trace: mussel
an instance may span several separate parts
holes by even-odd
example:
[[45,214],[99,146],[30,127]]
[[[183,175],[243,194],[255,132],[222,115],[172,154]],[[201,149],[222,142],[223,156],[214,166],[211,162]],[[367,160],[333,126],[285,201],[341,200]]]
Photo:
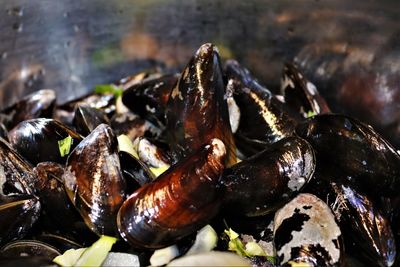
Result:
[[90,229],[99,235],[103,234],[114,235],[116,232],[116,224],[115,220],[118,210],[122,204],[126,197],[126,183],[121,172],[120,164],[118,154],[118,146],[116,137],[109,126],[105,124],[100,124],[74,149],[68,158],[63,178],[66,190],[69,197]]
[[224,171],[221,182],[225,190],[224,201],[225,210],[237,215],[256,216],[264,215],[275,211],[286,202],[290,200],[311,178],[314,172],[315,166],[315,157],[314,152],[310,144],[303,139],[296,137],[287,137],[271,145],[263,151],[232,166]]
[[6,196],[23,195],[32,195],[35,190],[36,177],[33,172],[32,167],[29,163],[18,154],[4,139],[0,138],[0,199]]
[[52,118],[56,100],[56,95],[54,91],[49,89],[44,89],[32,93],[24,97],[19,101],[13,105],[7,108],[0,113],[0,117],[1,121],[5,124],[8,129],[11,129],[20,122],[26,120],[38,118]]
[[86,136],[99,125],[103,123],[107,124],[110,122],[109,121],[106,115],[102,110],[88,106],[81,105],[76,108],[74,116],[73,123],[75,125],[77,132],[78,132],[84,136]]
[[241,116],[238,129],[234,136],[237,138],[237,145],[241,151],[246,152],[250,155],[263,150],[265,146],[275,142],[285,137],[291,136],[293,134],[298,117],[293,115],[290,110],[267,89],[259,84],[256,79],[252,77],[248,70],[239,65],[239,63],[233,60],[226,61],[226,68],[227,90],[232,91],[235,100],[240,109]]
[[172,91],[167,104],[166,119],[167,117],[167,128],[166,132],[171,149],[173,153],[174,159],[176,161],[188,155],[209,141],[213,138],[217,138],[223,141],[227,150],[227,164],[232,166],[236,161],[236,151],[233,136],[230,125],[227,102],[224,98],[225,91],[221,66],[219,56],[215,47],[211,44],[204,44],[198,50],[185,68],[175,87]]
[[65,164],[68,155],[78,144],[83,139],[80,135],[57,120],[44,118],[39,118],[21,122],[9,132],[9,138],[11,146],[15,149],[34,166],[40,162],[50,161]]
[[165,127],[165,111],[170,94],[172,90],[177,82],[179,75],[173,74],[168,74],[160,77],[156,77],[152,76],[134,84],[123,92],[122,98],[123,104],[129,108],[129,109],[143,118],[147,119],[160,127]]
[[284,97],[285,102],[288,106],[301,114],[306,118],[311,114],[315,115],[316,114],[329,113],[330,109],[324,98],[322,98],[314,84],[307,80],[294,63],[286,63],[284,67],[283,72],[281,83],[281,92]]
[[275,214],[274,223],[274,241],[278,259],[278,263],[282,266],[292,266],[291,262],[308,266],[320,267],[325,266],[340,266],[342,261],[343,249],[341,231],[335,220],[335,218],[328,205],[314,195],[302,193],[288,203]]
[[353,118],[344,115],[334,114],[321,114],[313,117],[298,125],[296,132],[310,143],[314,149],[318,160],[316,170],[319,172],[331,173],[330,177],[347,181],[371,195],[394,196],[398,194],[398,189],[400,186],[400,156],[392,145],[384,139],[371,127]]
[[204,145],[197,151],[170,168],[158,177],[154,182],[144,185],[132,194],[123,204],[118,214],[117,221],[120,235],[133,246],[144,248],[159,248],[167,246],[192,233],[204,225],[218,212],[221,198],[218,185],[218,179],[223,170],[226,152],[224,144],[219,139],[212,139],[208,144]]
[[38,198],[31,196],[19,196],[17,197],[8,197],[5,199],[3,198],[0,203],[0,212],[1,216],[0,225],[0,245],[12,240],[20,238],[27,234],[27,232],[31,229],[33,225],[38,219],[40,214],[40,210],[41,206]]

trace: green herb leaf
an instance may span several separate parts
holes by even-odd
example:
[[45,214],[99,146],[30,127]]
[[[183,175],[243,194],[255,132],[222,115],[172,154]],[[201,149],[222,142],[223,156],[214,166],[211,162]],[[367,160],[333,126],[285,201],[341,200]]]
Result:
[[306,116],[308,117],[306,118],[314,117],[312,116],[318,115],[313,111],[308,111]]
[[58,141],[59,152],[60,152],[61,157],[63,157],[69,154],[70,152],[71,147],[73,143],[73,141],[72,137],[68,135],[67,137],[63,139]]
[[245,244],[241,241],[240,236],[239,234],[234,231],[230,228],[229,229],[224,231],[225,236],[229,239],[228,248],[228,250],[236,252],[239,255],[243,257],[253,257],[257,256],[266,257],[267,260],[274,264],[275,262],[275,257],[269,256],[267,255],[263,249],[258,243],[254,242],[249,242]]
[[117,98],[121,96],[122,96],[123,90],[123,88],[118,87],[112,84],[103,84],[99,85],[96,85],[94,91],[95,93],[100,94],[115,94],[113,95]]

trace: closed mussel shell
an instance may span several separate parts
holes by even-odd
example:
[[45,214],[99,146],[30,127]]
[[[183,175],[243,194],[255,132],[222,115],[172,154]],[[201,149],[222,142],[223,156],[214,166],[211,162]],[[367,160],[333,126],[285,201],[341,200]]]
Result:
[[213,138],[217,138],[223,141],[227,150],[227,164],[232,166],[236,161],[236,151],[233,136],[230,125],[227,101],[225,98],[225,90],[221,65],[217,49],[211,44],[207,43],[202,45],[197,51],[183,71],[176,85],[172,91],[167,104],[166,118],[167,118],[167,139],[173,153],[175,162],[200,148],[203,144],[207,143]]
[[8,129],[12,129],[15,126],[20,122],[31,119],[40,118],[51,118],[53,115],[54,108],[56,100],[56,95],[54,91],[49,89],[44,89],[32,93],[24,97],[19,101],[13,105],[7,108],[1,112],[0,117],[1,121],[6,125]]
[[176,83],[180,75],[172,74],[168,74],[160,77],[155,77],[151,76],[135,84],[123,91],[122,100],[123,104],[129,108],[129,109],[143,118],[147,119],[159,126],[165,126],[165,110],[170,94]]
[[175,243],[180,239],[191,234],[206,224],[218,212],[220,205],[220,192],[218,186],[218,179],[222,172],[226,153],[224,144],[219,139],[212,139],[209,143],[203,146],[197,151],[170,168],[158,177],[154,182],[146,184],[133,193],[123,204],[118,214],[118,228],[121,236],[133,246],[141,248],[161,248]]
[[63,175],[66,190],[69,197],[81,215],[88,227],[98,235],[105,234],[110,235],[114,235],[116,230],[116,215],[126,196],[126,183],[122,174],[118,154],[118,146],[117,139],[112,130],[108,125],[102,124],[95,129],[84,139],[80,143],[69,156],[66,165],[66,169]]
[[342,231],[346,249],[346,253],[370,266],[392,266],[394,262],[396,254],[396,250],[395,239],[390,225],[390,221],[385,217],[374,202],[366,195],[359,192],[349,184],[340,184],[333,182],[328,182],[328,178],[322,179],[320,173],[315,177],[319,182],[314,181],[308,186],[306,190],[313,193],[322,199],[326,199],[336,218]]
[[30,230],[39,217],[41,208],[40,203],[38,198],[29,196],[20,196],[16,197],[9,197],[5,199],[4,198],[0,204],[0,215],[2,219],[0,221],[0,245],[5,243],[11,240],[21,238]]
[[290,263],[302,264],[302,266],[313,266],[317,267],[328,266],[340,266],[342,261],[343,248],[341,238],[341,231],[335,220],[335,218],[328,205],[314,195],[302,193],[288,203],[275,214],[274,225],[274,241],[278,259],[278,263],[282,266],[294,266]]
[[141,186],[154,180],[155,178],[149,168],[141,161],[125,151],[121,151],[118,153],[121,166],[121,170],[127,184],[127,190],[128,194],[132,193]]
[[313,117],[298,125],[296,132],[310,143],[314,149],[318,160],[316,171],[318,172],[322,171],[328,173],[335,174],[333,177],[350,183],[371,195],[394,196],[398,194],[398,189],[400,186],[400,157],[395,148],[379,135],[372,127],[368,126],[353,118],[344,115],[334,114],[322,114]]
[[294,63],[290,62],[285,64],[283,71],[281,83],[281,92],[284,97],[286,104],[292,109],[300,114],[305,118],[309,116],[309,114],[316,115],[316,114],[329,113],[330,109],[325,100],[319,93],[315,85],[311,82],[302,74]]
[[233,92],[233,96],[240,110],[241,115],[238,129],[235,134],[238,147],[241,151],[250,155],[263,150],[266,145],[273,143],[285,137],[293,135],[296,123],[297,117],[292,115],[289,109],[266,88],[259,84],[255,78],[251,76],[250,72],[239,64],[236,60],[227,60],[225,67],[225,71],[227,82],[227,89]]
[[311,145],[303,139],[298,137],[287,137],[271,145],[265,150],[230,167],[225,170],[221,179],[221,183],[226,191],[224,195],[224,204],[227,212],[240,215],[253,216],[258,216],[267,214],[275,211],[288,201],[310,180],[314,172],[315,166],[315,156]]
[[73,149],[83,138],[73,130],[67,127],[58,121],[53,119],[39,118],[40,119],[35,119],[24,121],[17,125],[13,130],[9,132],[9,138],[11,146],[15,149],[25,158],[34,165],[38,164],[40,162],[50,161],[65,164],[68,155]]
[[75,110],[73,122],[75,126],[77,131],[84,136],[86,136],[99,125],[103,123],[108,123],[109,121],[106,115],[102,110],[88,106],[80,105],[81,106],[77,106],[76,110]]

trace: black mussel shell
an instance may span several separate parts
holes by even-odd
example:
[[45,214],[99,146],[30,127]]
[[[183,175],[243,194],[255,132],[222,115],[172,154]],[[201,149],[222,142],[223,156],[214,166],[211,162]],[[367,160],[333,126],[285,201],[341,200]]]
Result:
[[385,217],[374,202],[367,196],[357,191],[349,184],[339,184],[331,181],[329,174],[316,173],[314,180],[309,184],[305,190],[312,193],[325,200],[333,212],[338,222],[342,232],[347,254],[369,266],[392,266],[395,259],[396,251],[395,239],[390,225],[390,221]]
[[58,163],[50,162],[41,162],[34,169],[37,179],[37,181],[35,185],[36,193],[40,200],[42,208],[41,222],[47,231],[51,230],[56,231],[70,232],[75,230],[75,224],[80,221],[82,221],[82,219],[67,195],[62,178],[64,171],[64,167]]
[[193,154],[180,161],[158,177],[154,182],[146,184],[133,193],[122,205],[117,218],[118,228],[121,236],[134,247],[145,248],[161,248],[175,243],[179,240],[193,233],[204,225],[215,216],[219,209],[221,196],[218,185],[218,179],[223,170],[226,152],[224,144],[219,139],[212,139],[209,144],[203,146]]
[[291,199],[311,178],[315,169],[315,157],[314,152],[310,144],[306,141],[298,137],[287,137],[271,145],[265,150],[230,167],[225,170],[221,179],[221,183],[225,189],[224,200],[224,211],[234,214],[250,216],[256,216],[265,215],[275,211],[285,203]]
[[[83,138],[73,130],[67,127],[61,123],[53,119],[39,118],[40,119],[35,119],[24,121],[17,125],[14,129],[9,132],[9,138],[11,146],[15,149],[25,158],[31,163],[35,165],[41,162],[49,161],[56,162],[61,164],[65,163],[68,155],[77,145]],[[62,142],[67,139],[71,138],[70,143],[66,146],[67,150],[62,150]]]
[[43,257],[51,260],[60,255],[61,255],[57,249],[50,245],[40,241],[34,240],[18,240],[7,244],[0,249],[0,255],[3,257],[15,258],[16,257],[35,257],[33,256]]
[[344,180],[361,189],[371,195],[393,196],[398,195],[398,189],[400,186],[400,155],[396,152],[395,148],[380,136],[372,127],[368,126],[353,118],[344,115],[332,114],[321,114],[313,117],[300,124],[296,130],[298,134],[312,144],[318,160],[316,170],[318,172],[330,173],[328,174],[337,181]]
[[125,151],[121,151],[118,153],[121,166],[121,170],[127,184],[127,193],[130,194],[143,185],[148,183],[154,180],[155,178],[149,168],[141,161]]
[[86,136],[99,125],[103,123],[107,124],[110,122],[109,121],[106,115],[102,110],[95,108],[81,105],[76,108],[74,115],[73,124],[74,124],[77,131],[78,132],[84,136]]
[[335,220],[335,218],[328,205],[314,195],[302,193],[288,203],[275,214],[274,223],[274,242],[279,266],[293,266],[288,262],[292,262],[309,266],[319,267],[324,266],[340,266],[342,261],[343,249],[341,238],[341,231]]
[[69,197],[81,215],[88,227],[98,235],[106,234],[113,235],[116,233],[116,223],[115,219],[119,209],[126,197],[126,183],[122,174],[118,154],[118,144],[117,139],[109,125],[101,124],[88,135],[74,150],[68,158],[63,178],[66,190]]
[[161,127],[165,126],[165,111],[170,94],[177,82],[179,75],[173,74],[169,74],[158,77],[149,77],[135,84],[128,88],[123,92],[122,99],[123,104],[136,114],[143,118],[144,118]]
[[118,136],[122,134],[126,135],[132,140],[142,136],[147,135],[157,137],[161,135],[161,129],[157,127],[151,123],[141,118],[137,115],[129,111],[128,112],[120,113],[115,114],[110,121],[110,124],[116,136]]
[[182,73],[168,100],[166,116],[167,120],[167,127],[166,132],[171,149],[174,155],[175,162],[194,152],[204,144],[209,142],[213,138],[217,138],[223,141],[228,151],[227,158],[227,164],[232,166],[236,161],[236,151],[233,136],[230,125],[227,102],[224,96],[225,91],[219,55],[215,47],[208,43],[201,46],[192,58]]
[[70,238],[55,234],[47,233],[43,233],[34,239],[45,243],[55,248],[62,253],[63,253],[67,250],[72,249],[77,249],[82,248],[82,245],[77,242],[74,240],[70,239]]
[[7,129],[3,123],[0,123],[0,137],[7,141],[8,141],[8,133]]
[[0,214],[1,218],[0,223],[0,245],[5,243],[11,240],[21,238],[30,230],[39,217],[41,208],[40,203],[38,198],[34,197],[24,196],[25,197],[20,196],[16,197],[10,197],[1,201],[0,206]]
[[33,194],[35,187],[36,178],[33,173],[32,166],[27,162],[13,149],[10,146],[4,139],[0,138],[0,171],[1,169],[0,178],[0,200],[4,197],[14,195],[29,195]]
[[284,97],[286,104],[304,117],[306,118],[310,113],[314,115],[319,114],[325,113],[329,113],[330,109],[327,104],[325,100],[319,93],[317,89],[314,84],[307,80],[294,63],[286,63],[284,67],[283,72],[281,83],[281,92]]
[[56,95],[54,91],[47,89],[43,89],[35,92],[24,97],[18,102],[2,111],[0,117],[2,121],[8,129],[11,129],[19,123],[25,120],[33,119],[38,118],[52,118],[55,104],[56,100]]
[[248,70],[239,65],[239,63],[233,60],[228,60],[225,67],[227,83],[227,90],[232,91],[234,99],[239,107],[241,115],[238,129],[235,134],[237,141],[238,148],[242,151],[250,155],[263,150],[265,146],[275,142],[285,137],[293,135],[295,128],[296,122],[299,116],[298,114],[293,115],[288,108],[267,89],[259,84],[250,74]]
[[52,261],[45,257],[13,257],[15,258],[0,257],[0,266],[5,267],[13,267],[30,266],[51,267],[55,267],[60,266]]

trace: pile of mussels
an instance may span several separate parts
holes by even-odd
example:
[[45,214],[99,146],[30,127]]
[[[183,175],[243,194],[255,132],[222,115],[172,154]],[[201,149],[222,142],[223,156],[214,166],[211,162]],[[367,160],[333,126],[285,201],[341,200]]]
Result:
[[[117,81],[114,85],[123,89],[122,95],[96,92],[63,105],[56,105],[54,90],[42,90],[29,95],[1,112],[0,151],[0,238],[2,264],[13,262],[20,249],[25,249],[35,243],[53,257],[70,248],[88,246],[102,234],[120,238],[114,249],[118,251],[133,251],[141,256],[144,265],[153,250],[177,244],[184,250],[192,241],[197,230],[210,223],[220,234],[227,224],[248,239],[254,240],[261,245],[269,243],[274,245],[275,266],[353,266],[357,262],[362,266],[391,266],[395,264],[399,229],[400,156],[397,150],[368,125],[348,116],[332,113],[314,85],[304,77],[293,63],[285,64],[281,85],[282,95],[275,95],[256,81],[246,69],[231,59],[222,65],[216,47],[205,43],[197,51],[181,74],[142,73]],[[133,143],[135,155],[119,149],[117,136],[127,135]],[[264,262],[256,257],[251,258],[253,265],[272,266],[272,262]],[[166,168],[164,172],[156,178],[150,168]],[[25,258],[25,263],[38,263],[34,256]],[[226,243],[220,240],[217,249],[226,249]],[[13,244],[14,250],[7,250]]]

